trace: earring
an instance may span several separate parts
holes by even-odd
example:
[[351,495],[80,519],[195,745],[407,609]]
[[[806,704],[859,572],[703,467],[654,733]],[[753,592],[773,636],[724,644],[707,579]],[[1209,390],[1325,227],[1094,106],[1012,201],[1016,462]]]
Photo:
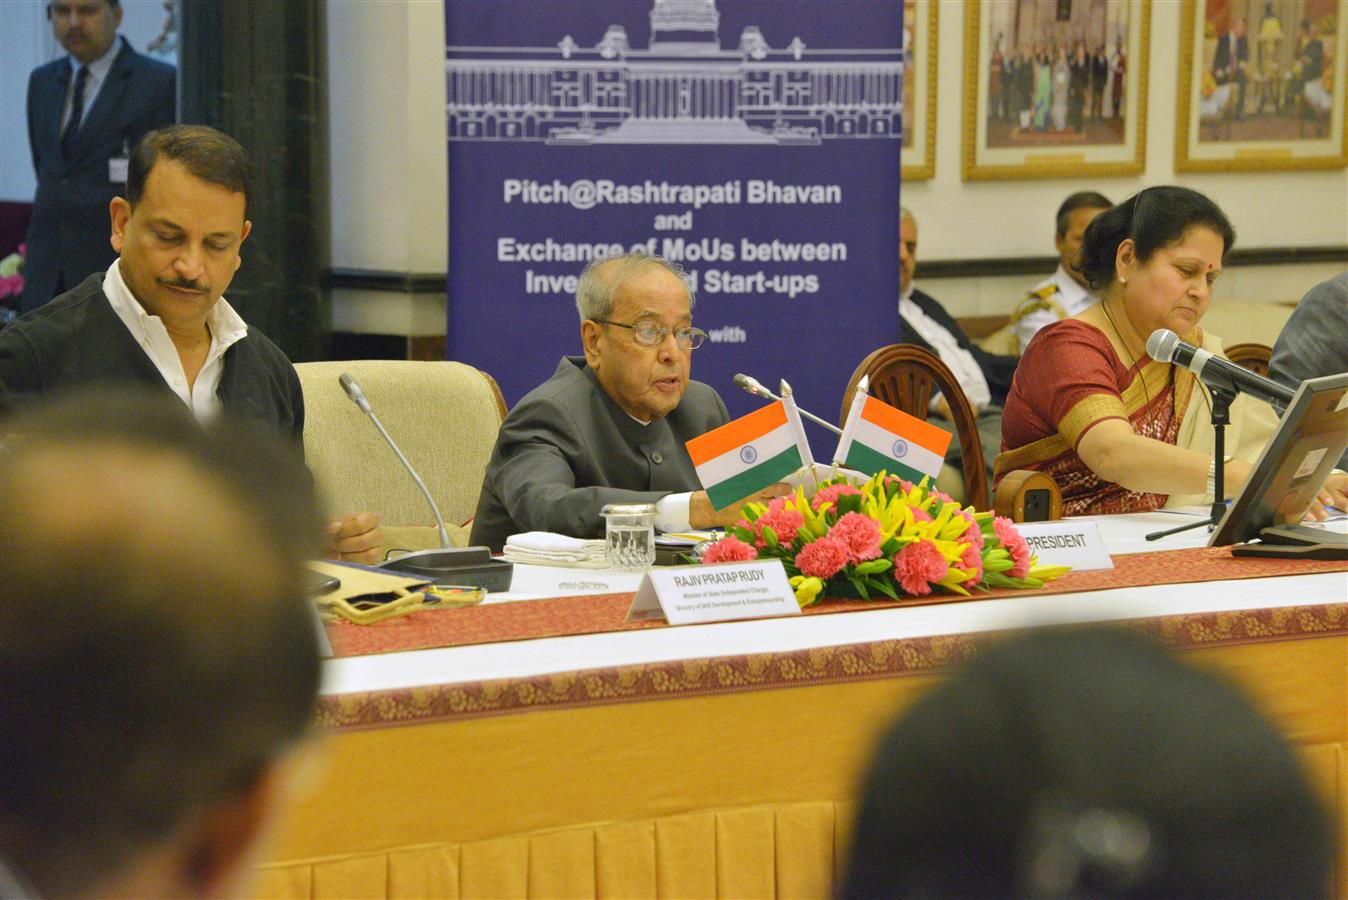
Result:
[[1120,284],[1125,284],[1127,283],[1127,279],[1123,276],[1119,276],[1118,280]]

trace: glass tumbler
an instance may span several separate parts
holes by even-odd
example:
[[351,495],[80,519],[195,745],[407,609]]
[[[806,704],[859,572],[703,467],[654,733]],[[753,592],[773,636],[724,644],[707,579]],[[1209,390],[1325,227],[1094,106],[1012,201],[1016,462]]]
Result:
[[644,571],[655,562],[654,522],[656,511],[654,504],[611,504],[603,507],[601,512],[606,522],[606,562],[610,568],[621,571]]

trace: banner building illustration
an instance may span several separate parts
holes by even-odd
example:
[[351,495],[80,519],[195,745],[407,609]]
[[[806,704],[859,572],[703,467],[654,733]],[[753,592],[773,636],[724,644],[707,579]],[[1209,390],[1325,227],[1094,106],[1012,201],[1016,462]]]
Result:
[[693,377],[716,386],[736,415],[753,407],[751,398],[732,396],[730,377],[738,369],[792,379],[802,408],[832,411],[855,363],[872,348],[897,340],[897,221],[903,61],[900,0],[498,0],[492,3],[446,0],[446,81],[450,213],[448,355],[491,371],[511,404],[550,374],[560,355],[580,353],[574,289],[586,262],[638,248],[682,265],[696,298],[694,319],[712,338],[694,354]]

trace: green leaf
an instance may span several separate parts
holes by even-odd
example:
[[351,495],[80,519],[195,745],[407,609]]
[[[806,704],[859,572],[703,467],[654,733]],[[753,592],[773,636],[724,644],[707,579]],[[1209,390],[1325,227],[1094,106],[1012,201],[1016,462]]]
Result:
[[892,562],[888,559],[881,558],[869,561],[857,565],[855,570],[858,575],[872,575],[887,571],[892,568]]
[[872,584],[874,588],[884,595],[894,600],[898,600],[899,596],[892,584],[887,580],[877,579],[873,579]]
[[779,542],[774,529],[770,526],[765,525],[762,529],[762,536],[766,544],[769,549],[775,551],[779,549]]
[[855,587],[862,599],[870,599],[870,595],[863,578],[854,575],[848,576],[849,582]]

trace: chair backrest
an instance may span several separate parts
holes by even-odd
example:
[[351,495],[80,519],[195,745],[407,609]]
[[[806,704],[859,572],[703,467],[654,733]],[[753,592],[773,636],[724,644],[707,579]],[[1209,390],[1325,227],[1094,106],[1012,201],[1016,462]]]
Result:
[[869,376],[869,393],[884,402],[920,419],[927,420],[929,403],[934,389],[939,389],[951,408],[961,449],[966,502],[981,510],[989,509],[989,488],[976,416],[970,403],[948,367],[933,353],[913,344],[896,344],[879,348],[867,356],[853,373],[844,394],[840,422],[845,420],[857,384],[863,376]]
[[1238,343],[1225,349],[1225,353],[1230,360],[1255,373],[1267,377],[1269,372],[1272,348],[1264,344],[1254,342]]
[[418,488],[371,421],[346,395],[339,383],[340,373],[350,373],[363,390],[373,410],[425,482],[447,523],[461,524],[474,514],[486,467],[506,411],[500,389],[489,375],[464,363],[436,361],[367,360],[302,363],[295,366],[302,385],[306,409],[304,440],[306,458],[327,507],[334,516],[364,510],[376,511],[385,525],[433,525],[433,517]]

